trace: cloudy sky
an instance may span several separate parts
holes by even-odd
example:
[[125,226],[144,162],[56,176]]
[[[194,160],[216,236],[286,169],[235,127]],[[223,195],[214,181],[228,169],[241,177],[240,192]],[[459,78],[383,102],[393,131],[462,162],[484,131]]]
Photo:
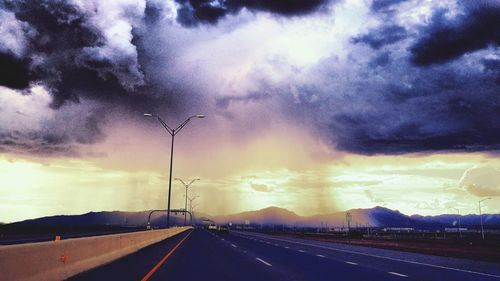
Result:
[[[143,112],[156,113],[173,128],[192,114],[205,114],[208,118],[192,120],[175,138],[174,177],[202,179],[191,187],[190,195],[199,195],[195,210],[213,214],[226,214],[278,205],[304,215],[382,206],[410,214],[454,213],[457,207],[464,213],[478,213],[477,200],[493,197],[484,203],[484,212],[500,212],[500,3],[496,0],[266,0],[115,0],[0,0],[0,221],[7,222],[54,214],[73,214],[103,210],[137,210],[166,208],[170,137],[156,119],[143,117]],[[173,207],[183,207],[183,188],[177,181],[173,187]]]

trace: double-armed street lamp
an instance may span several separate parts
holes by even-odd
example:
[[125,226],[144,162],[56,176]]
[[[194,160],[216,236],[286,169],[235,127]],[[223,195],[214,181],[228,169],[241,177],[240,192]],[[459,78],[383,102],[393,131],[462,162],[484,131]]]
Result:
[[[188,195],[188,189],[195,181],[199,181],[201,179],[197,178],[196,178],[192,180],[187,184],[181,179],[179,178],[175,178],[175,180],[177,180],[181,182],[184,185],[185,189],[185,209],[187,212],[187,202],[188,198],[187,193]],[[186,216],[186,212],[184,213],[185,219],[184,225],[186,225],[187,221]]]
[[198,195],[196,195],[192,197],[188,197],[190,204],[189,202],[190,209],[191,214],[193,209],[192,206],[192,202],[197,198],[201,196]]
[[170,227],[170,210],[171,194],[172,172],[173,159],[174,145],[174,138],[177,133],[190,122],[191,119],[196,118],[205,118],[205,115],[195,115],[191,116],[181,123],[177,128],[173,129],[170,127],[157,115],[149,113],[144,113],[145,118],[146,117],[155,117],[161,124],[171,136],[171,140],[170,169],[169,182],[168,195],[167,218],[167,228]]
[[480,220],[481,224],[481,228],[482,240],[485,240],[483,224],[483,222],[481,210],[481,202],[485,201],[486,200],[492,199],[493,198],[489,197],[478,201],[479,209]]
[[[189,201],[189,207],[191,215],[191,218],[194,218],[193,206],[193,202],[197,197],[198,199],[199,195],[196,195],[192,197],[188,197]],[[193,222],[191,219],[191,224],[193,224]],[[195,219],[195,223],[196,225],[196,221]]]

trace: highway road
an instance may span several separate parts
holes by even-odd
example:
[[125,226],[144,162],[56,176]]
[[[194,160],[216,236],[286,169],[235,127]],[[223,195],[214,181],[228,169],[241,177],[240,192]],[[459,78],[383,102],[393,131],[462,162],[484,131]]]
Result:
[[462,259],[442,257],[333,243],[274,236],[245,232],[233,232],[226,234],[199,229],[195,229],[183,233],[145,248],[139,251],[111,263],[73,277],[71,280],[194,280],[249,280],[253,281],[264,280],[382,280],[386,281],[397,280],[464,280],[472,281],[493,280],[500,280],[500,264]]

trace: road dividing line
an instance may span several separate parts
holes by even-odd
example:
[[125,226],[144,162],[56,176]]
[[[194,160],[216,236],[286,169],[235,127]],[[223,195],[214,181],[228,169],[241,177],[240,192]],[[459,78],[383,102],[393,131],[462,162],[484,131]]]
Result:
[[163,265],[163,264],[174,252],[190,235],[193,231],[192,229],[182,240],[175,245],[176,246],[169,251],[157,264],[140,280],[142,281],[146,281],[157,271],[159,267]]
[[325,258],[325,256],[320,254],[315,255],[322,258]]
[[263,263],[268,266],[273,266],[271,264],[257,257],[256,260],[257,260]]
[[345,261],[345,263],[353,265],[359,265],[357,263],[348,261]]
[[274,246],[279,246],[279,244],[274,244]]
[[232,247],[236,248],[237,246],[235,244],[231,244]]
[[286,249],[289,249],[291,247],[285,246]]
[[304,253],[306,251],[302,250],[298,250],[299,252]]
[[402,277],[409,277],[406,275],[395,272],[387,272],[390,274]]

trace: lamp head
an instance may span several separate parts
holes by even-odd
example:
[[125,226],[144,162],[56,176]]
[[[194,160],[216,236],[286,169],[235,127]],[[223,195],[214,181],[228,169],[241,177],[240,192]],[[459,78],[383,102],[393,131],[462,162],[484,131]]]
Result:
[[150,113],[144,113],[143,115],[146,117],[153,117],[154,115]]
[[201,118],[200,119],[207,117],[204,115],[199,114],[194,116],[197,118]]

